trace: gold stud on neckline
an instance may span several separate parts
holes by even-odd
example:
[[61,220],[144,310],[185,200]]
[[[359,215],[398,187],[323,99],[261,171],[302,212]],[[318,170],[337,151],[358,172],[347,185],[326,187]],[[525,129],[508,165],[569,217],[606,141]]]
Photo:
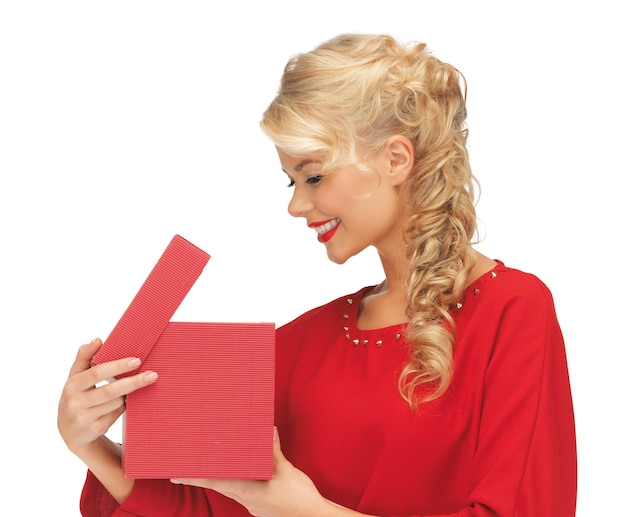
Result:
[[352,305],[353,303],[353,299],[351,298],[349,298],[346,300],[349,305]]
[[492,271],[491,274],[491,278],[495,278],[497,275],[498,274],[494,271]]

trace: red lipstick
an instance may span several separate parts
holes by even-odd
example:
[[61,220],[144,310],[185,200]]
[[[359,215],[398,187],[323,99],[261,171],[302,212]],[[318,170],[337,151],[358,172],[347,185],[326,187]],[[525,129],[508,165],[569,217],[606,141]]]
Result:
[[309,227],[315,229],[318,234],[318,241],[322,243],[326,243],[333,237],[337,230],[341,222],[340,218],[328,219],[330,220],[312,222],[308,224]]

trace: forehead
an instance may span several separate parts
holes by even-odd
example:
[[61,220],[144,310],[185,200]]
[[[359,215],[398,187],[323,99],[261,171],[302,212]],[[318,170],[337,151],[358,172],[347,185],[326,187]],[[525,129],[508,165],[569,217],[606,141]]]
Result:
[[296,155],[290,154],[279,148],[277,150],[282,169],[288,173],[297,173],[309,166],[321,166],[323,162],[323,157],[322,153],[300,154]]

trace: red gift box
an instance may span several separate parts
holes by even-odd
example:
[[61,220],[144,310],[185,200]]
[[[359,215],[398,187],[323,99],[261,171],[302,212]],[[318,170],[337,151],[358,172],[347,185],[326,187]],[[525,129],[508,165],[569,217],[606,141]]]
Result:
[[263,323],[196,323],[170,322],[141,367],[157,371],[160,377],[156,383],[127,395],[124,428],[123,462],[126,478],[228,478],[269,479],[272,475],[273,408],[274,390],[274,325]]
[[173,322],[169,320],[207,263],[210,256],[178,235],[170,243],[124,314],[94,358],[93,364],[134,355],[143,359],[139,371],[154,370],[160,375],[156,383],[127,395],[124,419],[122,460],[125,476],[129,478],[216,478],[271,479],[273,464],[274,374],[275,327],[273,323],[233,323]]

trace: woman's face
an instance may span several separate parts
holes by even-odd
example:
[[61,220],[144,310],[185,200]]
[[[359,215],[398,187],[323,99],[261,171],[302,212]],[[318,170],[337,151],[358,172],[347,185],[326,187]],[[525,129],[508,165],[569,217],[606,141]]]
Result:
[[287,209],[292,216],[305,218],[308,226],[316,231],[318,241],[325,245],[329,259],[339,265],[372,244],[382,253],[403,253],[403,246],[398,247],[398,238],[402,239],[403,220],[401,216],[399,191],[387,173],[389,166],[382,151],[366,162],[372,168],[372,172],[365,172],[351,166],[322,172],[322,158],[320,154],[300,155],[291,155],[277,149],[282,168],[287,175],[294,191]]

